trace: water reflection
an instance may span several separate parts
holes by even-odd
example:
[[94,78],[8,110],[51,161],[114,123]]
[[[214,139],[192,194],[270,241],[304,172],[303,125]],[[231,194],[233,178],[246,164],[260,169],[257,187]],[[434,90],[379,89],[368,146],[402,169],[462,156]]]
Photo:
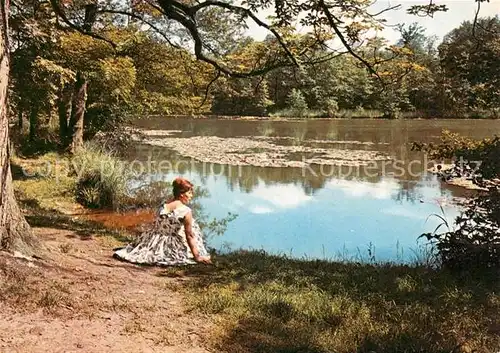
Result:
[[[258,121],[219,119],[160,118],[162,117],[137,120],[134,124],[142,128],[155,129],[182,130],[182,136],[215,136],[224,137],[247,136],[302,136],[306,139],[323,139],[353,141],[368,141],[378,144],[390,144],[395,150],[400,148],[404,142],[413,141],[437,141],[442,130],[447,129],[451,131],[478,138],[490,136],[500,131],[500,121],[494,120],[387,120],[324,120],[320,119],[289,121]],[[262,131],[270,131],[267,135]]]
[[[229,190],[234,190],[238,188],[246,192],[250,192],[262,182],[268,185],[286,183],[292,183],[300,185],[307,195],[311,195],[324,188],[326,183],[330,180],[352,180],[359,182],[378,183],[386,177],[392,178],[398,185],[398,191],[395,195],[395,199],[399,200],[414,201],[420,196],[416,191],[415,187],[419,181],[436,179],[421,167],[432,164],[420,155],[406,164],[401,163],[395,167],[393,163],[384,161],[374,162],[372,166],[352,166],[310,165],[305,168],[261,167],[243,165],[239,166],[224,165],[213,163],[202,163],[192,159],[187,159],[168,149],[160,147],[153,147],[146,145],[137,145],[135,152],[130,155],[130,159],[144,161],[149,160],[153,169],[164,161],[169,161],[168,166],[173,168],[161,171],[182,173],[193,172],[202,178],[210,175],[220,177],[224,180]],[[463,192],[459,189],[441,185],[444,190],[453,190],[456,196],[462,196]]]
[[[252,248],[299,257],[333,258],[341,253],[343,257],[360,257],[370,248],[378,260],[410,261],[414,253],[409,249],[415,249],[422,245],[415,240],[422,233],[436,228],[437,220],[425,221],[430,214],[438,212],[441,199],[452,197],[451,192],[442,187],[438,180],[432,176],[416,181],[398,179],[379,175],[372,177],[352,176],[341,179],[335,176],[304,174],[300,168],[262,168],[247,166],[226,166],[215,164],[206,164],[184,160],[179,169],[152,173],[144,183],[162,180],[169,182],[177,175],[182,175],[209,190],[211,196],[200,200],[202,207],[210,217],[223,218],[230,212],[238,214],[237,219],[230,223],[224,236],[212,238],[210,245],[218,249],[235,248]],[[130,158],[183,161],[182,157],[167,150],[155,149],[154,156],[150,148],[138,146],[137,154]],[[449,206],[445,208],[450,220],[457,215],[457,209]]]
[[450,221],[460,212],[449,200],[454,196],[461,196],[465,193],[462,189],[443,185],[434,176],[425,173],[428,162],[423,155],[410,151],[409,144],[413,141],[431,142],[436,140],[444,127],[478,138],[488,136],[499,130],[500,122],[444,121],[302,121],[298,122],[270,121],[192,120],[169,119],[163,120],[142,121],[143,127],[161,129],[182,130],[181,136],[188,137],[196,135],[237,136],[286,137],[276,143],[295,143],[303,145],[325,144],[323,140],[331,140],[331,148],[373,150],[388,154],[400,164],[378,162],[370,169],[347,166],[328,166],[312,165],[307,168],[268,168],[248,166],[231,166],[209,163],[201,163],[185,158],[165,148],[138,145],[129,158],[156,162],[168,160],[174,168],[151,171],[147,180],[171,180],[180,174],[209,190],[211,196],[199,201],[210,217],[224,218],[228,212],[238,213],[238,218],[230,223],[225,235],[213,238],[211,246],[224,249],[228,244],[233,248],[255,248],[300,257],[333,258],[340,254],[344,257],[354,257],[364,253],[370,248],[378,260],[410,261],[421,244],[416,239],[421,233],[433,230],[440,220],[427,217],[433,213],[440,213],[440,205],[444,208],[445,216]]
[[[422,202],[394,202],[394,197],[400,189],[400,184],[395,179],[385,179],[377,183],[342,180],[330,180],[313,194],[308,194],[299,183],[267,183],[260,178],[250,191],[237,186],[232,190],[228,188],[223,176],[202,176],[193,171],[181,174],[210,191],[211,197],[200,200],[202,207],[211,217],[222,218],[229,212],[237,214],[237,219],[230,223],[224,236],[211,238],[210,246],[220,249],[231,248],[262,249],[274,253],[283,253],[296,257],[325,258],[335,258],[340,252],[344,258],[366,255],[367,248],[376,253],[376,259],[380,261],[387,260],[410,261],[414,250],[423,244],[416,240],[421,233],[434,229],[437,225],[437,219],[426,220],[430,214],[438,212],[441,195],[436,184],[427,185],[423,183],[415,186]],[[457,215],[457,209],[444,205],[446,215],[450,220]],[[159,179],[171,180],[180,173],[169,173],[154,176]]]

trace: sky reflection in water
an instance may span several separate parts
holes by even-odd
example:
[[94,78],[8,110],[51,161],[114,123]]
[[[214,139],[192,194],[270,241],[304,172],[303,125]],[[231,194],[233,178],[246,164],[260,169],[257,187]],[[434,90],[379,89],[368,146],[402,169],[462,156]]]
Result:
[[365,181],[332,179],[326,182],[323,187],[308,194],[299,183],[266,183],[261,179],[250,191],[238,186],[230,188],[224,176],[201,176],[195,172],[158,175],[155,180],[171,181],[177,175],[182,175],[209,190],[210,196],[200,200],[203,209],[210,217],[223,218],[230,212],[239,216],[228,225],[226,233],[222,236],[213,236],[208,245],[222,251],[238,249],[262,249],[273,254],[284,254],[294,257],[369,261],[369,247],[376,261],[412,262],[425,241],[416,239],[424,232],[433,231],[442,221],[429,215],[435,213],[442,215],[439,204],[443,205],[446,218],[451,222],[458,214],[459,210],[450,204],[451,192],[440,189],[440,183],[434,177],[418,182],[412,191],[412,195],[418,195],[417,199],[397,198],[402,185],[395,179],[387,178],[375,183]]
[[[338,175],[346,175],[344,168],[331,169],[334,173],[317,177],[310,174],[303,175],[300,168],[274,168],[242,167],[240,175],[226,166],[215,165],[214,172],[210,172],[213,165],[205,171],[196,163],[178,173],[165,173],[156,177],[169,182],[177,175],[182,175],[209,190],[211,196],[200,200],[205,211],[211,217],[223,218],[231,211],[239,216],[230,223],[224,235],[210,239],[209,245],[218,249],[239,249],[263,249],[267,252],[297,257],[357,260],[369,258],[368,249],[371,245],[377,261],[411,262],[423,241],[416,241],[420,234],[434,230],[442,221],[436,217],[427,218],[434,213],[443,216],[439,204],[443,204],[446,217],[451,224],[460,211],[450,203],[451,196],[463,196],[464,190],[443,185],[433,175],[391,177],[384,173],[371,177],[361,174],[349,180]],[[442,130],[446,129],[474,138],[483,138],[500,132],[500,121],[480,120],[339,120],[261,121],[214,119],[161,118],[137,121],[138,126],[147,129],[161,129],[178,130],[178,137],[206,136],[254,138],[256,136],[277,138],[276,143],[312,144],[319,140],[335,143],[331,148],[379,151],[408,165],[423,157],[410,149],[412,141],[438,142]],[[152,155],[158,160],[178,160],[183,158],[164,149],[149,146],[138,152],[135,158],[144,159]],[[225,168],[227,173],[218,173],[218,168]]]

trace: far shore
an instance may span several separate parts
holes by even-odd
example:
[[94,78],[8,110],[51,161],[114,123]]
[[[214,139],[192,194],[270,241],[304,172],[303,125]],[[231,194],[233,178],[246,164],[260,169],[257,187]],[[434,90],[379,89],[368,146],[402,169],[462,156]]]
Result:
[[[306,116],[300,117],[272,116],[253,116],[231,115],[198,114],[192,115],[187,114],[185,115],[180,114],[168,115],[153,114],[148,116],[147,118],[183,118],[215,120],[219,119],[236,120],[245,120],[268,121],[293,121],[316,120],[323,120],[327,121],[338,120],[388,120],[388,121],[395,120],[468,120],[499,120],[500,118],[483,118],[479,117],[475,118],[463,117],[443,117],[421,116],[412,117],[390,118],[381,116],[373,117],[368,116],[352,117],[310,117]],[[137,118],[139,121],[145,118]]]

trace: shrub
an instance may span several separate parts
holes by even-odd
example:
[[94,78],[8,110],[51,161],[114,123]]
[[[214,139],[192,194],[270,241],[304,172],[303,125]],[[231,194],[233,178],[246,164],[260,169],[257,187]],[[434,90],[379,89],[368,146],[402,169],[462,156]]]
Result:
[[500,270],[500,193],[498,189],[493,188],[487,193],[479,196],[471,200],[465,211],[455,219],[455,224],[454,229],[450,229],[443,233],[426,233],[422,235],[435,243],[442,264],[449,269],[462,272],[466,271],[485,270],[494,272]]
[[339,110],[338,102],[334,98],[330,98],[325,101],[325,109],[328,117],[335,117]]
[[162,181],[155,181],[148,184],[142,185],[134,190],[133,190],[128,201],[130,207],[134,208],[138,207],[143,208],[148,208],[155,209],[159,207],[162,203],[172,196],[171,191],[172,187],[170,182]]
[[500,270],[500,185],[498,181],[500,174],[500,137],[476,141],[445,131],[441,138],[441,145],[430,145],[414,144],[414,149],[429,152],[432,158],[450,158],[455,161],[457,173],[469,179],[486,190],[470,200],[465,210],[455,221],[455,228],[443,233],[427,233],[422,235],[435,242],[443,266],[459,271],[470,270],[486,270],[495,272]]
[[123,201],[127,196],[127,181],[129,180],[130,174],[126,168],[124,163],[109,153],[92,144],[88,144],[76,153],[72,160],[72,167],[77,176],[77,181],[75,191],[75,196],[78,203],[90,208],[109,208],[118,209]]
[[113,156],[123,158],[129,155],[137,140],[141,140],[145,137],[140,131],[129,128],[122,128],[119,130],[108,128],[107,129],[97,132],[92,139],[93,145],[98,145],[101,151],[102,151]]

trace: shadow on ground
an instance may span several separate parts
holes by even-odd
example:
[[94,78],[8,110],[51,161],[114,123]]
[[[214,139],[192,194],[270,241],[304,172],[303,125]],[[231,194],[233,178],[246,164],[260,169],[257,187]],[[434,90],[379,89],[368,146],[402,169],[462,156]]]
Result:
[[222,317],[223,333],[217,333],[216,349],[229,352],[359,352],[433,352],[463,352],[455,349],[462,344],[473,347],[478,352],[494,352],[500,345],[500,284],[497,277],[469,273],[458,275],[445,271],[419,267],[328,262],[324,261],[302,261],[267,255],[262,252],[240,251],[216,258],[214,266],[200,266],[164,270],[158,275],[172,277],[179,276],[193,278],[186,282],[189,290],[193,292],[193,306],[205,313]]

